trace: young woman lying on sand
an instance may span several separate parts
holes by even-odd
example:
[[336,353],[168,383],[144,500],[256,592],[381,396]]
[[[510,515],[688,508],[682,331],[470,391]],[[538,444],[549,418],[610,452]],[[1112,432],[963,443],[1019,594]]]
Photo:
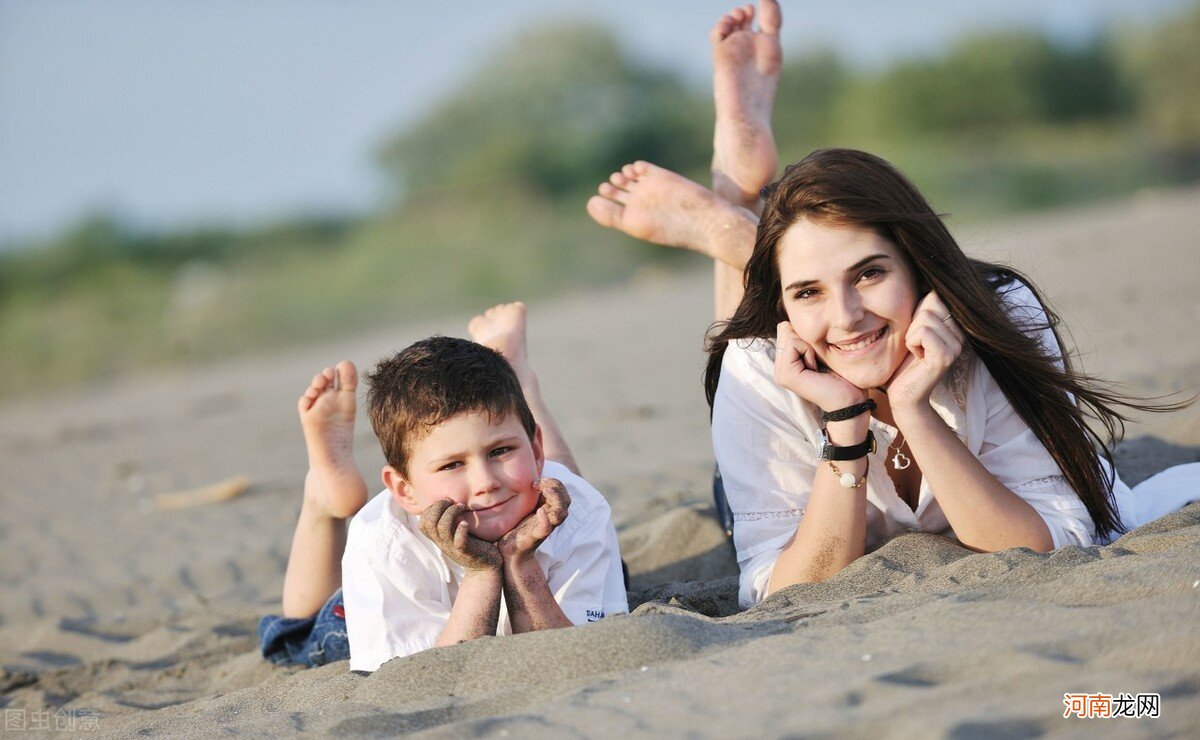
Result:
[[[717,324],[710,338],[705,388],[712,411],[713,446],[732,517],[741,575],[740,601],[747,607],[786,585],[828,579],[886,538],[909,530],[952,534],[965,546],[982,552],[1022,546],[1043,552],[1066,545],[1088,546],[1195,499],[1200,466],[1184,466],[1154,478],[1134,495],[1112,469],[1110,442],[1125,420],[1115,408],[1162,409],[1120,397],[1074,369],[1056,331],[1057,318],[1045,309],[1031,280],[1009,268],[968,258],[918,189],[884,159],[848,148],[815,151],[767,188],[757,225],[751,196],[774,173],[774,147],[767,123],[778,67],[778,6],[764,1],[762,30],[752,31],[753,8],[736,9],[713,30],[717,121],[713,192],[643,161],[615,173],[588,205],[596,221],[658,243],[699,250],[717,261]],[[1088,427],[1089,416],[1105,426],[1107,440]],[[722,122],[740,135],[722,137]],[[739,161],[732,176],[722,167]]]

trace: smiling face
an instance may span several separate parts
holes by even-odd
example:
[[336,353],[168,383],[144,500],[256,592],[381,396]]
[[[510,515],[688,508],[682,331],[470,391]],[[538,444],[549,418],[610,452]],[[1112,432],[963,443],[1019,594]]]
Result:
[[467,523],[469,533],[481,540],[495,541],[510,531],[536,507],[539,495],[534,483],[540,478],[544,460],[539,427],[531,440],[517,415],[512,413],[496,418],[484,411],[458,414],[437,425],[413,445],[406,476],[391,466],[383,468],[384,482],[407,513],[419,516],[427,507],[442,499],[465,505],[469,509],[462,517]]
[[782,301],[789,321],[801,339],[812,347],[820,360],[831,370],[859,388],[868,389],[886,385],[907,354],[905,337],[919,300],[915,275],[904,256],[891,242],[870,229],[858,226],[831,224],[802,219],[787,229],[778,244],[778,262],[782,288]]

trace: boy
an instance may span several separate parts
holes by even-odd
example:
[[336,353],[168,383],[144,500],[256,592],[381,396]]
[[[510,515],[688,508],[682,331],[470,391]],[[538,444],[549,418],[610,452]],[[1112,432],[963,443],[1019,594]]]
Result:
[[311,466],[283,585],[283,617],[264,617],[259,626],[260,648],[272,662],[320,665],[349,657],[351,670],[373,671],[389,659],[478,637],[568,626],[628,610],[616,537],[607,501],[579,475],[570,450],[545,406],[525,353],[525,306],[519,303],[500,305],[473,319],[468,328],[476,342],[439,336],[418,342],[379,364],[369,378],[368,412],[387,459],[381,475],[386,489],[367,503],[367,487],[352,460],[357,374],[347,361],[316,375],[298,404]]

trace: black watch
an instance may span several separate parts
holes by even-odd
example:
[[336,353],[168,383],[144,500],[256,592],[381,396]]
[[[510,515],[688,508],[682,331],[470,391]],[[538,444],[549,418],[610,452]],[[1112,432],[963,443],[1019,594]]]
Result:
[[822,439],[819,449],[819,458],[823,461],[846,461],[859,459],[876,451],[876,442],[872,431],[868,429],[866,440],[860,444],[847,446],[836,446],[829,441],[827,429],[821,428]]

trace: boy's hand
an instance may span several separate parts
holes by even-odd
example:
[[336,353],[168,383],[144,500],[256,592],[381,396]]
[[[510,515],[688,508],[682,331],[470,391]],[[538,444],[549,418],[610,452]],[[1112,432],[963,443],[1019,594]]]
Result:
[[552,531],[567,518],[570,498],[564,485],[555,478],[543,478],[535,484],[540,490],[541,496],[537,508],[500,539],[497,543],[500,553],[505,560],[521,559],[531,556]]
[[421,515],[419,526],[422,533],[435,543],[445,555],[468,571],[499,571],[502,567],[502,560],[497,545],[477,538],[468,533],[466,520],[458,521],[458,517],[468,509],[464,505],[454,504],[447,499],[430,504]]

